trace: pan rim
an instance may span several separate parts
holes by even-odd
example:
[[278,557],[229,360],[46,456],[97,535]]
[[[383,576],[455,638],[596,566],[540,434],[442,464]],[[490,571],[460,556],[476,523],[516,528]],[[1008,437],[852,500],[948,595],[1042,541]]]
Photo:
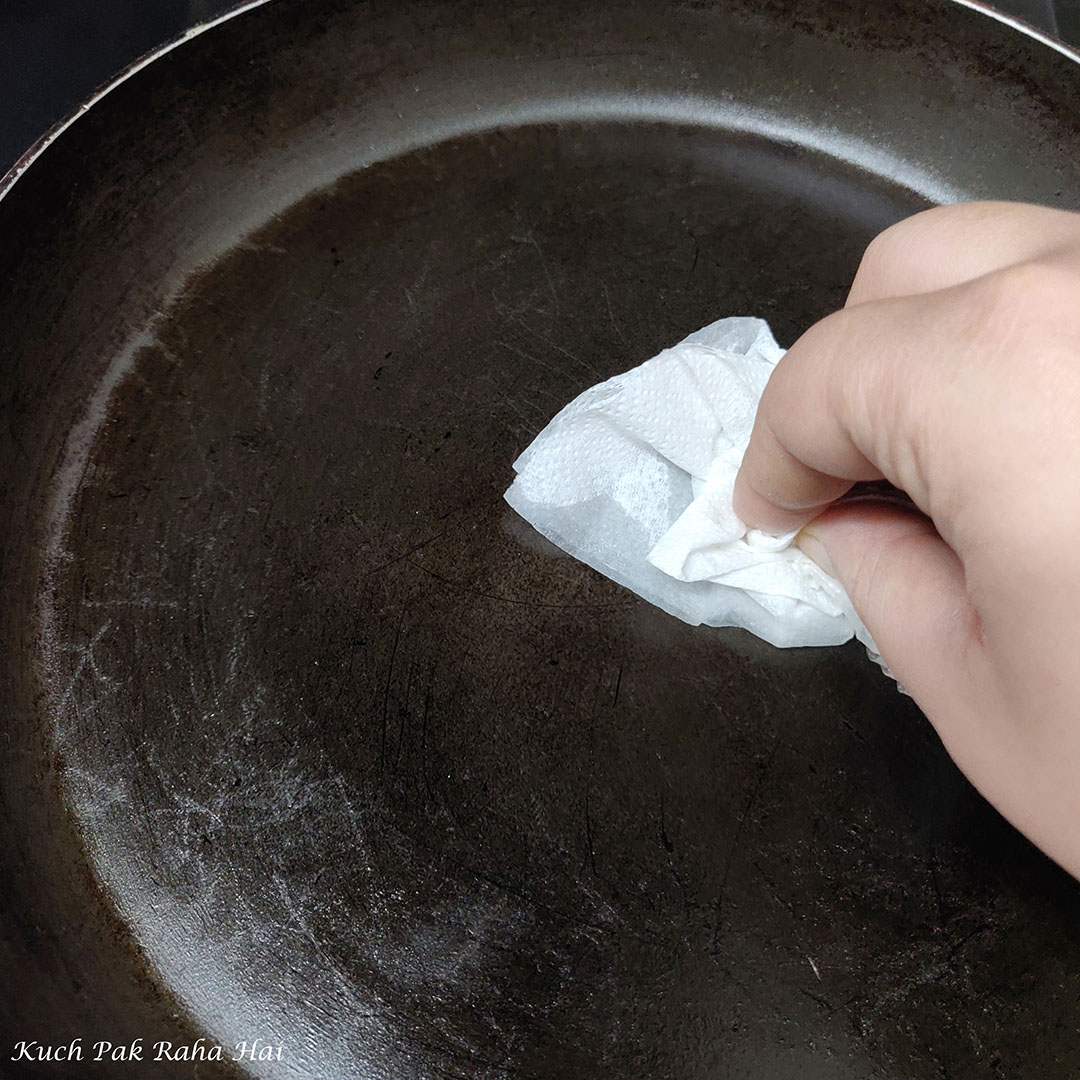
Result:
[[[108,95],[155,61],[219,25],[276,0],[246,0],[222,14],[192,27],[173,39],[143,54],[101,85],[68,115],[60,120],[39,137],[0,178],[0,202],[6,197],[22,177],[53,143]],[[1080,66],[1080,47],[1075,48],[1023,21],[994,8],[983,0],[947,0],[951,4],[968,9],[1009,27],[1033,41],[1056,52],[1067,60]]]
[[4,198],[34,162],[59,138],[72,126],[108,95],[152,63],[209,30],[247,12],[272,2],[272,0],[244,0],[246,1],[213,18],[195,25],[177,36],[142,54],[100,85],[65,117],[59,120],[36,140],[0,178],[0,201]]

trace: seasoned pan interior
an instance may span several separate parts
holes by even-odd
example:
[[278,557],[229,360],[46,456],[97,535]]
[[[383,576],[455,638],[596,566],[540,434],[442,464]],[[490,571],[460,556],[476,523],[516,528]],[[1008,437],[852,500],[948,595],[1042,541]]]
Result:
[[8,945],[9,960],[34,974],[39,1027],[119,1016],[232,1046],[256,1038],[283,1053],[235,1067],[248,1076],[595,1078],[1073,1076],[1080,1061],[1079,889],[1000,819],[955,770],[924,717],[854,648],[777,652],[739,632],[686,627],[552,548],[501,502],[514,458],[566,400],[724,313],[766,316],[784,345],[841,302],[865,244],[887,225],[940,199],[993,195],[1080,207],[1074,136],[1079,83],[1073,62],[968,9],[943,5],[685,5],[596,4],[589,12],[508,4],[362,6],[280,2],[249,12],[166,55],[111,93],[36,160],[0,203],[5,431],[4,693],[13,749],[7,761],[9,906],[54,930]]

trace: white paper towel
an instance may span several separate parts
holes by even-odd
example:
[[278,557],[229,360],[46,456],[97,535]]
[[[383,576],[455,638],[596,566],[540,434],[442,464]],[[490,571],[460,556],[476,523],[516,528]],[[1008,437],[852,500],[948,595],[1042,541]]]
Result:
[[713,323],[637,367],[585,391],[556,415],[514,464],[517,476],[505,496],[510,505],[546,537],[574,556],[687,623],[743,627],[779,647],[838,644],[856,635],[876,657],[876,648],[839,582],[822,570],[793,544],[794,534],[771,536],[747,529],[732,510],[734,480],[748,443],[759,399],[782,353],[765,321],[753,318],[726,318]]

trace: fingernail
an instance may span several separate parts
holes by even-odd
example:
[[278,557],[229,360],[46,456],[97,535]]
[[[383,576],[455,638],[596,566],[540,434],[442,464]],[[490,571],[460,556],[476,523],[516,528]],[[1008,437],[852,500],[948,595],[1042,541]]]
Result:
[[796,538],[796,543],[803,552],[826,573],[835,577],[835,570],[828,552],[823,542],[810,528],[804,528]]

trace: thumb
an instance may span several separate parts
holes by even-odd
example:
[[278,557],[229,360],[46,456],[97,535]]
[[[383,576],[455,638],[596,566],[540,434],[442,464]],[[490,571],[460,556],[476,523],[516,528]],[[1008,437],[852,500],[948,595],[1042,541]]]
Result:
[[981,644],[979,621],[966,592],[963,566],[955,552],[940,538],[931,521],[911,508],[877,503],[849,502],[835,505],[807,525],[798,536],[798,545],[816,563],[840,581],[875,642],[885,662],[925,712],[936,712],[967,696],[975,652]]

